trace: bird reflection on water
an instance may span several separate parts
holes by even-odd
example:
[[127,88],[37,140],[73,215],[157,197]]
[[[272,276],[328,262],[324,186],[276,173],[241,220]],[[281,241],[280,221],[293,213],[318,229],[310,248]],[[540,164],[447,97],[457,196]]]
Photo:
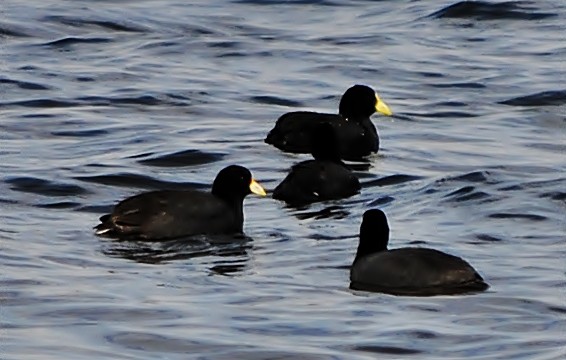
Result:
[[108,241],[102,252],[107,256],[125,259],[147,264],[163,264],[176,261],[202,257],[219,257],[223,259],[211,261],[210,270],[214,273],[224,275],[241,273],[245,268],[249,259],[253,241],[251,237],[239,235],[199,236],[163,241],[150,242],[146,241]]

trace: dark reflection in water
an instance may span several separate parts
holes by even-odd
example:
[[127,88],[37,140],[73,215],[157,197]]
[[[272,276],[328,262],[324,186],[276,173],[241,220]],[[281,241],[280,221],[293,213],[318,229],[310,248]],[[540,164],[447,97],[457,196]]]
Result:
[[242,235],[232,236],[197,236],[188,238],[163,241],[133,241],[129,240],[117,241],[108,240],[102,251],[106,256],[118,257],[141,263],[154,264],[162,264],[170,262],[210,256],[222,258],[221,261],[211,266],[211,270],[216,273],[225,275],[239,272],[244,269],[252,248],[252,238]]
[[341,219],[347,217],[350,213],[345,207],[338,205],[333,205],[329,206],[325,206],[323,209],[315,210],[309,210],[310,206],[299,207],[294,214],[297,218],[301,220],[310,219]]

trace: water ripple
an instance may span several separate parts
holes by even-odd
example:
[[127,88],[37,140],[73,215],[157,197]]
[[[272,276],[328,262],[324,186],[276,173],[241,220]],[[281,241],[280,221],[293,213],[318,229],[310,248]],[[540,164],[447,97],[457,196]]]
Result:
[[367,345],[358,345],[351,348],[355,351],[360,351],[378,354],[397,355],[407,355],[422,354],[423,352],[417,349],[405,348],[389,346]]
[[89,27],[100,28],[112,31],[125,32],[142,33],[146,31],[143,27],[130,23],[123,19],[119,21],[115,20],[95,20],[86,18],[67,16],[58,16],[54,15],[52,16],[46,16],[43,20],[57,23],[69,26],[81,28]]
[[185,150],[167,154],[157,155],[154,153],[148,153],[132,156],[129,158],[146,158],[137,161],[141,164],[159,167],[180,167],[201,165],[216,162],[222,160],[227,154],[205,152],[194,149],[192,150]]
[[43,46],[55,47],[60,48],[67,48],[79,44],[92,44],[109,43],[113,41],[112,39],[108,38],[99,38],[95,37],[91,38],[71,37],[66,37],[61,39],[51,41],[41,44]]
[[519,106],[547,106],[562,105],[566,104],[566,90],[559,90],[555,91],[546,91],[530,95],[522,96],[499,102],[504,105]]
[[488,215],[488,217],[492,218],[501,219],[523,219],[535,221],[542,221],[547,220],[547,217],[540,215],[532,214],[500,213],[493,213]]
[[28,37],[32,37],[24,31],[18,26],[10,24],[11,25],[7,24],[3,23],[5,24],[0,24],[0,37],[4,38],[11,37],[19,37],[23,38]]
[[[491,359],[563,358],[565,321],[564,218],[566,203],[563,135],[565,95],[563,76],[564,1],[454,1],[450,2],[341,0],[250,0],[185,2],[162,0],[105,2],[3,0],[0,33],[4,73],[0,77],[0,169],[0,250],[3,357],[18,360],[31,357],[96,359],[105,358],[299,359],[446,358]],[[208,189],[219,168],[235,163],[246,165],[267,188],[276,186],[291,165],[311,156],[283,153],[261,141],[280,114],[294,108],[316,111],[336,111],[342,92],[356,82],[373,86],[396,114],[391,117],[371,116],[382,141],[380,153],[349,165],[364,185],[360,194],[348,199],[292,208],[267,197],[247,197],[244,205],[246,237],[195,237],[169,242],[114,241],[94,236],[92,226],[118,201],[137,192],[158,189]],[[467,296],[412,298],[349,290],[348,274],[356,249],[362,213],[373,206],[385,209],[391,222],[391,247],[428,246],[466,258],[492,286],[489,292]]]
[[529,6],[535,4],[534,2],[520,1],[509,1],[497,3],[482,1],[461,1],[451,5],[431,14],[430,17],[439,19],[446,18],[460,18],[478,20],[499,20],[503,19],[508,20],[539,20],[557,16],[557,14],[537,12],[533,11],[533,8]]
[[420,176],[401,174],[394,174],[396,175],[391,175],[380,178],[373,180],[367,181],[362,184],[362,187],[385,186],[389,186],[419,180],[423,178]]
[[284,99],[279,97],[273,96],[268,96],[264,95],[266,96],[254,96],[250,98],[251,102],[264,104],[271,105],[275,105],[291,107],[301,107],[305,105],[300,102],[288,99]]
[[153,189],[191,189],[206,188],[209,186],[198,183],[187,183],[189,182],[180,183],[161,180],[154,178],[150,176],[130,173],[121,173],[117,174],[106,174],[100,175],[78,176],[75,179],[85,182],[93,183],[112,186],[116,186],[130,188]]
[[5,180],[6,183],[11,185],[11,189],[22,192],[39,194],[45,196],[71,196],[84,195],[90,192],[84,188],[74,184],[69,184],[60,182],[56,182],[44,179],[31,177],[14,177]]
[[165,96],[141,95],[140,96],[124,97],[85,96],[72,99],[51,99],[47,98],[43,99],[25,100],[9,102],[4,102],[0,103],[0,107],[18,107],[41,108],[51,108],[84,107],[96,106],[103,107],[112,105],[119,106],[134,106],[138,105],[149,106],[160,106],[164,105],[175,106],[187,106],[187,101],[178,101],[187,99],[181,96],[163,95]]
[[14,80],[10,79],[2,78],[0,78],[0,84],[9,84],[14,85],[20,88],[20,89],[29,90],[48,90],[51,88],[50,87],[40,84],[30,82]]

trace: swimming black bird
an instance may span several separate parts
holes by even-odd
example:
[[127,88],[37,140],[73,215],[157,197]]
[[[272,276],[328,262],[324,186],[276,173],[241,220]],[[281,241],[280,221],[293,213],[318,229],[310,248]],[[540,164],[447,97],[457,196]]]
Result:
[[272,198],[284,201],[292,205],[297,206],[319,201],[344,198],[357,194],[361,188],[359,181],[340,159],[336,142],[336,137],[333,127],[328,123],[321,123],[311,128],[310,141],[312,154],[315,159],[301,162],[293,166],[287,176],[275,189]]
[[96,234],[125,239],[130,238],[145,240],[153,240],[168,239],[201,234],[229,234],[242,233],[244,220],[243,209],[243,200],[248,194],[252,193],[265,196],[266,192],[252,177],[251,172],[247,168],[236,165],[232,165],[220,170],[213,183],[211,192],[207,193],[195,190],[165,190],[146,192],[126,199],[118,203],[114,208],[112,213],[100,217],[101,224],[95,226]]
[[429,248],[408,247],[388,250],[389,228],[386,216],[380,209],[373,209],[365,212],[361,226],[359,244],[355,258],[350,271],[350,288],[358,290],[377,291],[397,295],[406,295],[425,296],[482,291],[490,287],[469,263],[459,257]]
[[274,146],[285,152],[298,153],[311,153],[309,137],[310,130],[319,123],[328,123],[332,125],[336,134],[340,157],[346,160],[358,160],[379,150],[379,137],[377,131],[369,117],[377,111],[385,115],[392,115],[391,110],[379,97],[375,91],[366,85],[354,85],[343,94],[339,106],[339,114],[332,114],[302,111],[286,113],[279,118],[274,127],[266,137],[265,142]]

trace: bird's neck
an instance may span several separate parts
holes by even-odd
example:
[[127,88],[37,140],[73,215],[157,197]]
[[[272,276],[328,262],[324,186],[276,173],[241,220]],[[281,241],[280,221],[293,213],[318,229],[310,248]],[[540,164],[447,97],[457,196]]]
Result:
[[369,121],[369,116],[352,113],[340,113],[341,116],[347,121],[349,121],[359,123],[363,123]]
[[360,259],[371,254],[386,251],[389,239],[389,228],[379,234],[375,234],[374,231],[369,231],[362,226],[360,233],[360,239],[358,247],[354,261],[354,263]]
[[[228,197],[224,196],[219,196],[215,194],[217,196],[224,202],[231,211],[234,217],[237,224],[243,224],[244,219],[243,208],[243,198],[236,197],[232,196]],[[243,228],[240,228],[239,231],[243,231]]]

